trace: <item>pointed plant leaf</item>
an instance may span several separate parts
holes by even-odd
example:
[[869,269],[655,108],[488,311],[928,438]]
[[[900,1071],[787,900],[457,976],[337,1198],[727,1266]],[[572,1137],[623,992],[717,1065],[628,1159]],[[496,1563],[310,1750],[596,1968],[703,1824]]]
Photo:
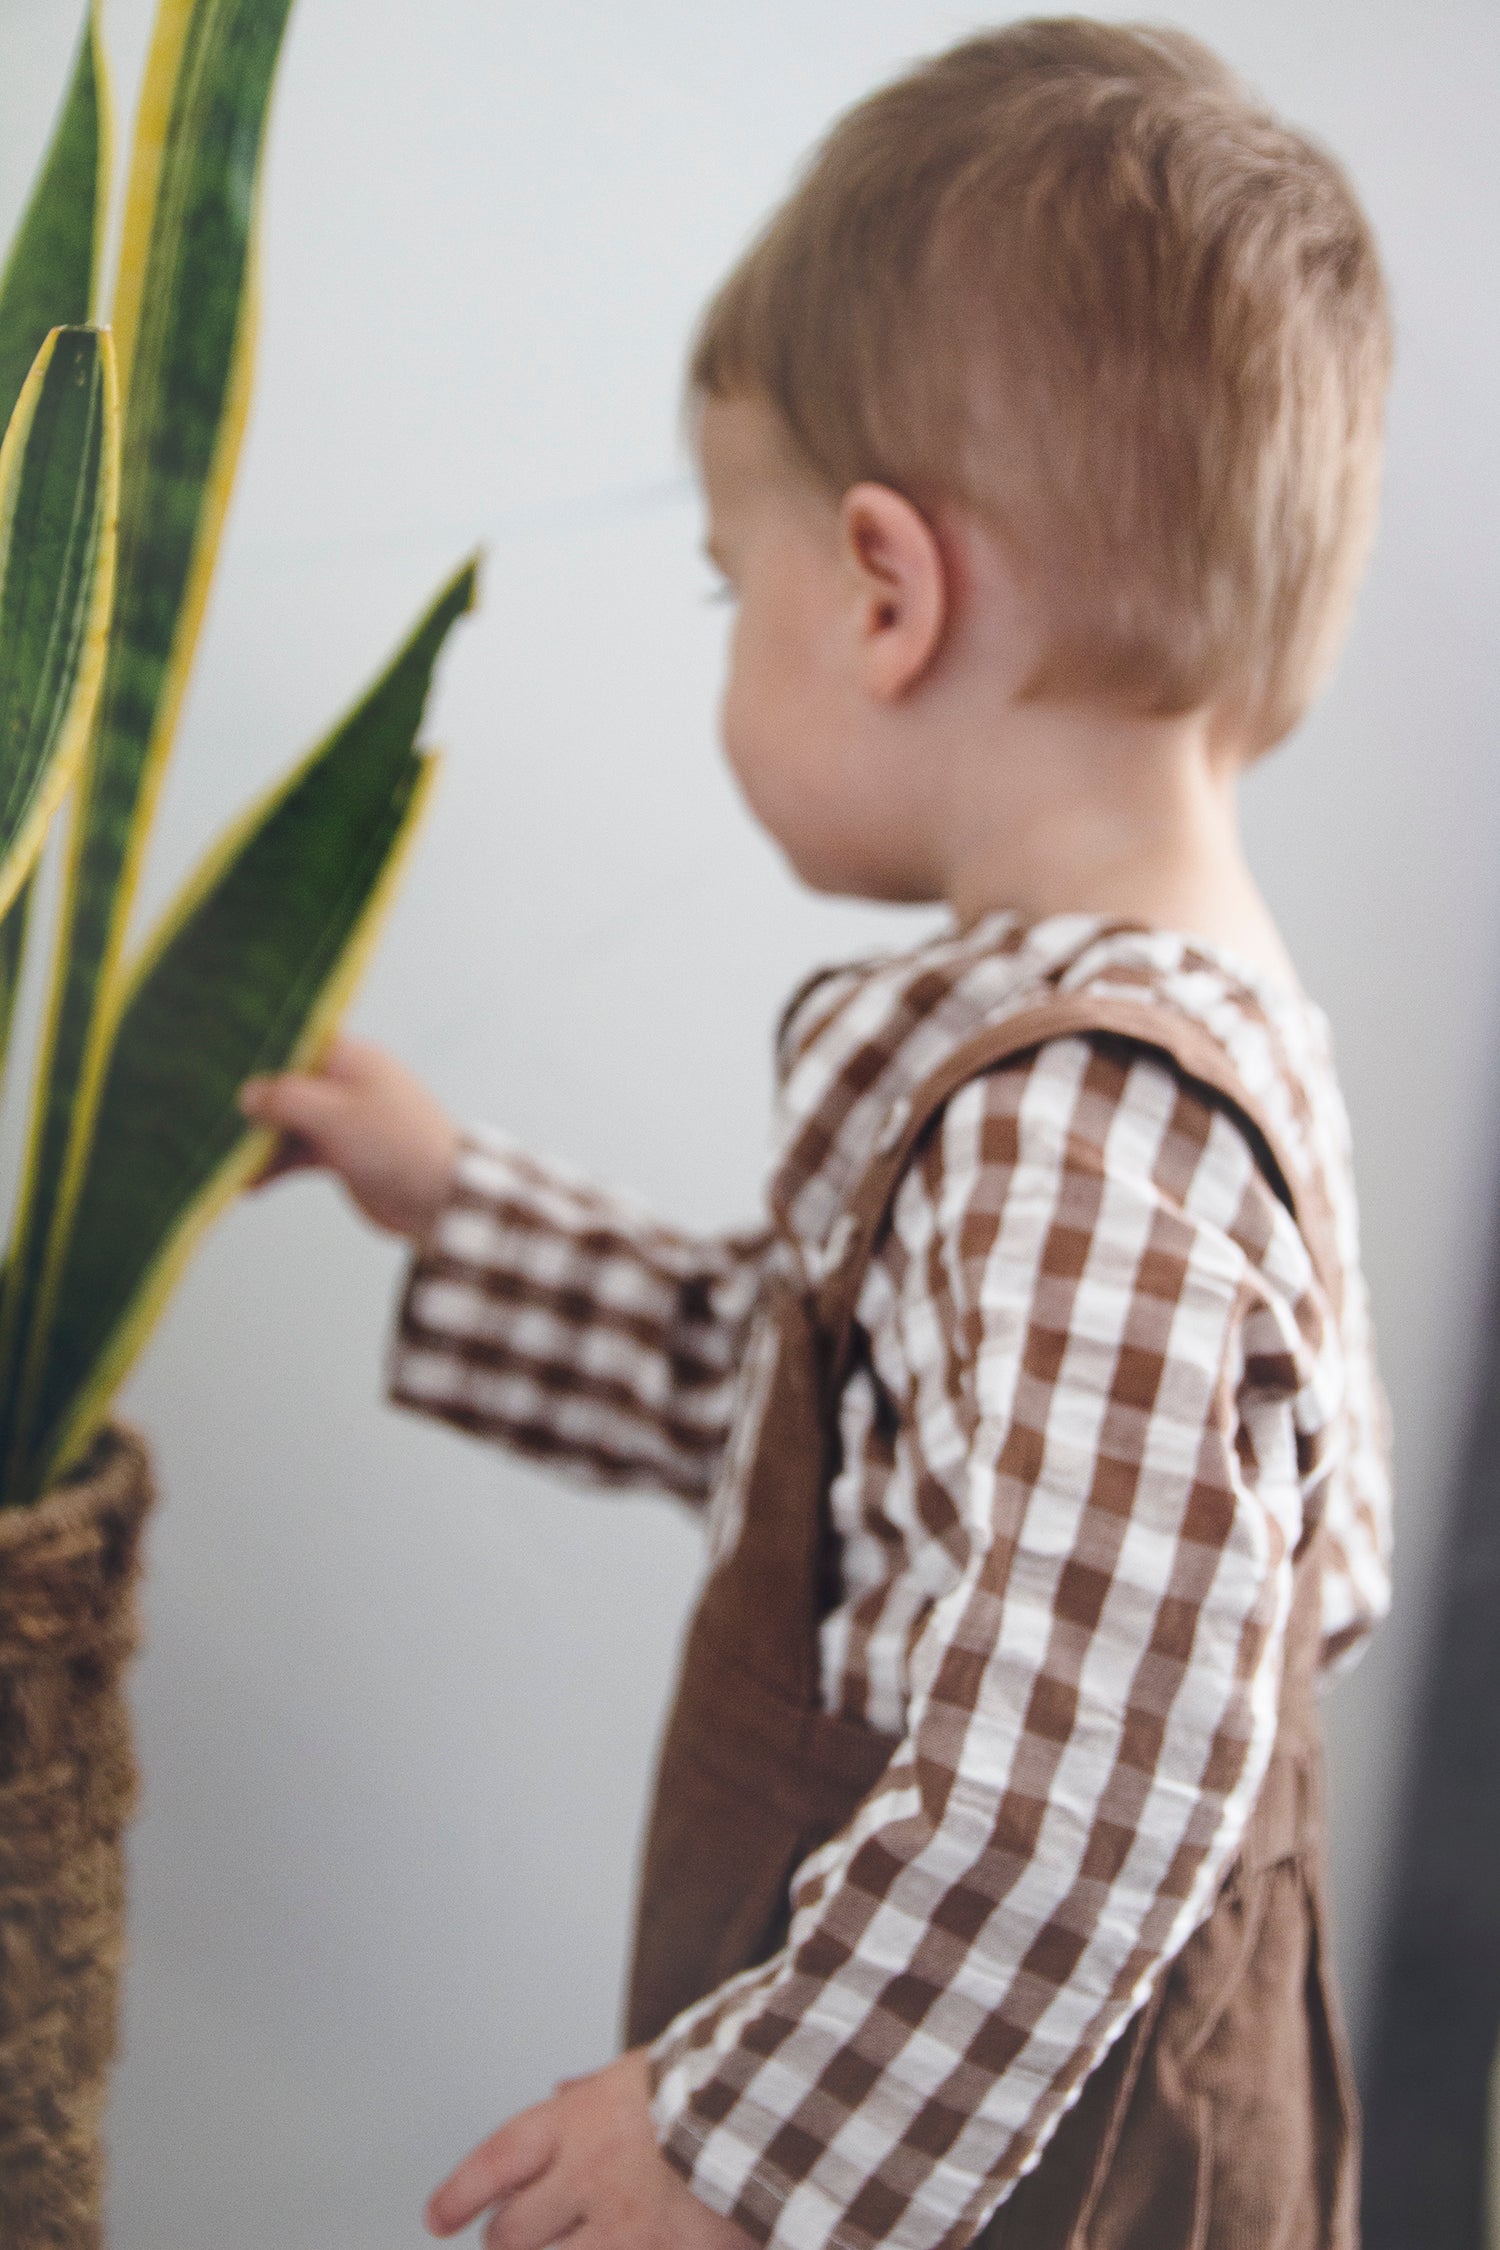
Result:
[[0,1009],[0,1069],[6,1057],[26,921],[14,902],[29,881],[52,818],[84,757],[99,698],[107,651],[114,582],[119,475],[119,421],[112,338],[94,329],[58,329],[47,338],[23,387],[0,451],[0,914],[4,915],[3,1005]]
[[447,587],[377,685],[319,749],[218,847],[166,918],[132,981],[104,1076],[94,1155],[82,1182],[67,1261],[46,1313],[48,1342],[32,1400],[28,1462],[2,1495],[7,1503],[32,1497],[84,1448],[203,1228],[261,1163],[273,1137],[248,1125],[237,1107],[238,1088],[252,1074],[298,1066],[324,1045],[369,945],[428,783],[432,761],[413,748],[434,665],[448,629],[473,600],[472,564]]
[[57,969],[38,1064],[38,1087],[0,1314],[0,1462],[14,1462],[16,1405],[38,1345],[37,1300],[66,1253],[73,1203],[87,1162],[104,1061],[123,994],[123,946],[140,863],[203,614],[247,412],[254,321],[253,236],[267,107],[291,0],[161,0],[140,103],[129,187],[116,314],[123,399],[122,470],[116,611],[95,732],[84,766],[58,925]]
[[117,952],[149,819],[201,624],[247,414],[255,317],[254,248],[260,165],[268,103],[291,0],[162,0],[140,105],[115,313],[124,411],[119,586],[116,625],[89,788],[88,839],[80,878],[89,899],[77,935],[112,940]]
[[86,325],[92,316],[109,174],[108,92],[95,3],[89,9],[70,85],[47,153],[0,279],[0,432],[6,426],[40,346],[53,327]]
[[23,389],[0,452],[0,916],[5,913],[32,871],[54,813],[80,761],[96,706],[106,648],[112,590],[118,477],[118,437],[111,340],[97,329],[60,329],[49,336]]

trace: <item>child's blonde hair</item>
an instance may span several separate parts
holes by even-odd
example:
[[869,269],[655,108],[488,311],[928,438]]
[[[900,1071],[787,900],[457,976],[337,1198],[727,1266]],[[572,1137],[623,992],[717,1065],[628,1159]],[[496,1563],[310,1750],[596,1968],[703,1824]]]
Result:
[[930,514],[958,502],[991,521],[1038,597],[1048,641],[1029,694],[1094,696],[1157,715],[1213,706],[1254,749],[1276,742],[1300,717],[1336,648],[1374,527],[1391,330],[1372,231],[1339,164],[1259,106],[1212,52],[1181,31],[1065,18],[1027,21],[966,41],[865,100],[837,122],[793,192],[722,286],[705,313],[689,364],[690,397],[760,394],[779,416],[804,463],[836,495],[864,478],[892,484]]

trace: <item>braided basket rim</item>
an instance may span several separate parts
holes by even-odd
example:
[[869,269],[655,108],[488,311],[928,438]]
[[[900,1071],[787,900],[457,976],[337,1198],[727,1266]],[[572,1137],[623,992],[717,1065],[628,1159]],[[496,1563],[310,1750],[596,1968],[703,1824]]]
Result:
[[31,1503],[0,1507],[0,1569],[4,1568],[5,1554],[52,1532],[81,1529],[104,1510],[129,1510],[133,1502],[143,1513],[152,1496],[151,1461],[145,1437],[130,1424],[113,1420],[103,1427],[78,1465]]

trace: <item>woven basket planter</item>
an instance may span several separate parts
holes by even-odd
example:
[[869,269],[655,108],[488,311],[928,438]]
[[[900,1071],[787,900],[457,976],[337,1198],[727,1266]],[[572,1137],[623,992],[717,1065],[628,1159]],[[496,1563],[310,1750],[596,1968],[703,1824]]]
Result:
[[0,2243],[8,2250],[94,2250],[102,2243],[103,2113],[116,2036],[119,1975],[123,1954],[123,1836],[135,1796],[135,1772],[121,1676],[137,1639],[135,1591],[141,1528],[152,1497],[147,1455],[138,1438],[117,1428],[104,1433],[78,1471],[33,1507],[0,1510]]

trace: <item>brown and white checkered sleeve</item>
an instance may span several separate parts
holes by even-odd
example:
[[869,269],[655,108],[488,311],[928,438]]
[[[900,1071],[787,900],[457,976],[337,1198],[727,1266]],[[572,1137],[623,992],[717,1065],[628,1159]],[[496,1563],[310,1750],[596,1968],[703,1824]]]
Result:
[[1357,1262],[1350,1267],[1343,1318],[1343,1366],[1345,1377],[1341,1457],[1330,1483],[1325,1512],[1330,1560],[1324,1574],[1321,1667],[1324,1684],[1344,1675],[1364,1652],[1373,1629],[1390,1611],[1393,1534],[1390,1412],[1376,1363],[1366,1286]]
[[699,1505],[707,1498],[731,1420],[736,1365],[760,1282],[765,1237],[755,1233],[701,1239],[660,1226],[628,1200],[591,1185],[561,1165],[541,1162],[491,1130],[475,1128],[464,1139],[448,1200],[411,1263],[390,1358],[388,1388],[391,1399],[606,1485],[647,1484]]
[[1317,1455],[1319,1353],[1329,1340],[1300,1236],[1256,1170],[1242,1135],[1156,1059],[1073,1038],[961,1088],[897,1193],[893,1231],[860,1297],[873,1365],[895,1397],[916,1505],[952,1564],[912,1627],[906,1740],[851,1825],[798,1869],[788,1946],[675,2021],[654,2048],[654,2115],[663,2150],[704,2201],[783,2250],[939,2250],[968,2243],[1044,2146],[1059,2117],[1204,1914],[1238,1841],[1272,1748],[1293,1552]]

